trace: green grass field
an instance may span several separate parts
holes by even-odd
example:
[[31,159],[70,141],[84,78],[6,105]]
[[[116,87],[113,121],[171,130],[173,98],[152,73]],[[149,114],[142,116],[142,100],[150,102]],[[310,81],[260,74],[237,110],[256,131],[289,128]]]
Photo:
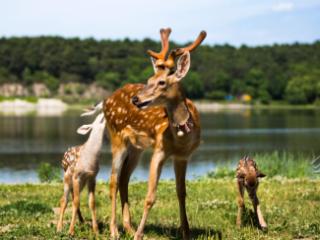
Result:
[[[254,220],[248,211],[245,217],[245,226],[239,231],[235,225],[237,211],[235,179],[228,177],[219,179],[205,178],[187,182],[187,210],[193,239],[320,239],[320,180],[303,178],[297,179],[290,179],[279,177],[267,178],[261,181],[259,193],[262,209],[269,228],[268,232],[264,233],[256,228]],[[69,204],[65,219],[64,232],[57,234],[55,228],[58,215],[54,212],[54,208],[58,207],[62,189],[62,183],[48,184],[0,185],[0,239],[69,239],[67,232],[70,219],[71,204]],[[178,204],[175,192],[175,185],[173,181],[161,181],[157,193],[157,201],[152,210],[145,231],[145,239],[180,239],[178,230],[179,222]],[[97,187],[97,210],[100,232],[99,239],[107,239],[109,235],[110,201],[108,197],[108,183],[99,183]],[[131,184],[129,189],[134,227],[138,225],[142,213],[143,203],[147,185],[144,181]],[[94,238],[90,226],[90,213],[87,206],[86,189],[82,194],[81,207],[87,223],[80,225],[77,221],[75,239],[89,239]],[[122,234],[120,239],[132,239],[123,233],[121,224],[120,209],[118,209],[119,228]],[[250,206],[247,198],[247,206]]]

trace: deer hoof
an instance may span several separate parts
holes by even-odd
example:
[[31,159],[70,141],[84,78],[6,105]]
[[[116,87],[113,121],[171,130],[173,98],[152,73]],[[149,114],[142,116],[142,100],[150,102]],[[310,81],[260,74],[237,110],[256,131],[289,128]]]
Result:
[[124,227],[125,232],[131,236],[134,236],[135,234],[135,229],[129,224],[125,224],[123,225]]
[[261,225],[261,230],[266,233],[267,231],[268,233],[268,229],[267,225],[263,225],[262,227]]
[[69,234],[70,236],[74,236],[75,234],[74,230],[69,230]]
[[143,234],[139,233],[136,233],[134,237],[134,240],[142,240],[143,238]]
[[118,240],[119,238],[119,233],[117,228],[112,228],[111,231],[111,235],[110,239],[114,240]]

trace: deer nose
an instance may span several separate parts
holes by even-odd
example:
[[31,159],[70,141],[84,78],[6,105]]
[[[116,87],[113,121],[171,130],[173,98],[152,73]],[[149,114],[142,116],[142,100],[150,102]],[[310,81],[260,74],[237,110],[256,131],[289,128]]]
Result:
[[135,105],[137,105],[139,101],[139,98],[137,96],[133,96],[132,99],[132,103]]

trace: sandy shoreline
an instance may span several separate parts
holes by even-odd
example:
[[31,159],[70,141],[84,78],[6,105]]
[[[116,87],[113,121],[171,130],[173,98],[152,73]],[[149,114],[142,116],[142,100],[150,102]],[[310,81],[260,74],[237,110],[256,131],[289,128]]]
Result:
[[[58,99],[48,99],[40,98],[37,102],[33,103],[25,100],[17,99],[11,100],[7,100],[0,102],[0,114],[7,115],[24,115],[34,113],[40,116],[57,116],[62,115],[66,111],[70,109],[75,109],[75,106],[77,106],[76,109],[81,109],[82,105],[75,105],[65,104],[62,100]],[[239,103],[227,103],[207,102],[195,101],[195,105],[200,112],[214,112],[224,110],[238,110],[251,109],[253,106]],[[84,108],[88,107],[88,105],[83,105]]]
[[0,102],[0,114],[7,115],[13,115],[17,116],[30,114],[31,113],[35,113],[40,116],[57,116],[61,115],[68,109],[68,105],[62,101],[58,99],[44,99],[40,98],[37,102],[34,103],[23,100],[17,99],[10,101],[7,100]]

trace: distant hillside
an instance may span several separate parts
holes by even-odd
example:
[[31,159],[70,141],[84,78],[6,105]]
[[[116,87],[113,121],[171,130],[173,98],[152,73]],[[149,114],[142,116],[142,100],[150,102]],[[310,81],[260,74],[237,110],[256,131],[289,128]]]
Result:
[[[244,94],[249,94],[256,100],[267,103],[272,99],[277,100],[285,99],[292,103],[313,103],[320,97],[320,40],[312,44],[299,44],[250,47],[244,46],[236,48],[229,45],[217,46],[201,46],[192,55],[192,70],[184,80],[184,84],[188,95],[193,98],[224,99],[227,95],[231,98]],[[90,84],[94,82],[99,86],[111,91],[128,82],[145,82],[153,71],[146,50],[151,49],[156,50],[160,49],[160,43],[147,39],[140,41],[132,41],[128,39],[118,41],[86,39],[82,40],[76,38],[68,39],[57,37],[23,37],[19,38],[0,38],[0,85],[7,83],[20,83],[26,86],[31,86],[35,83],[44,83],[53,94],[58,91],[60,85],[72,82]]]

